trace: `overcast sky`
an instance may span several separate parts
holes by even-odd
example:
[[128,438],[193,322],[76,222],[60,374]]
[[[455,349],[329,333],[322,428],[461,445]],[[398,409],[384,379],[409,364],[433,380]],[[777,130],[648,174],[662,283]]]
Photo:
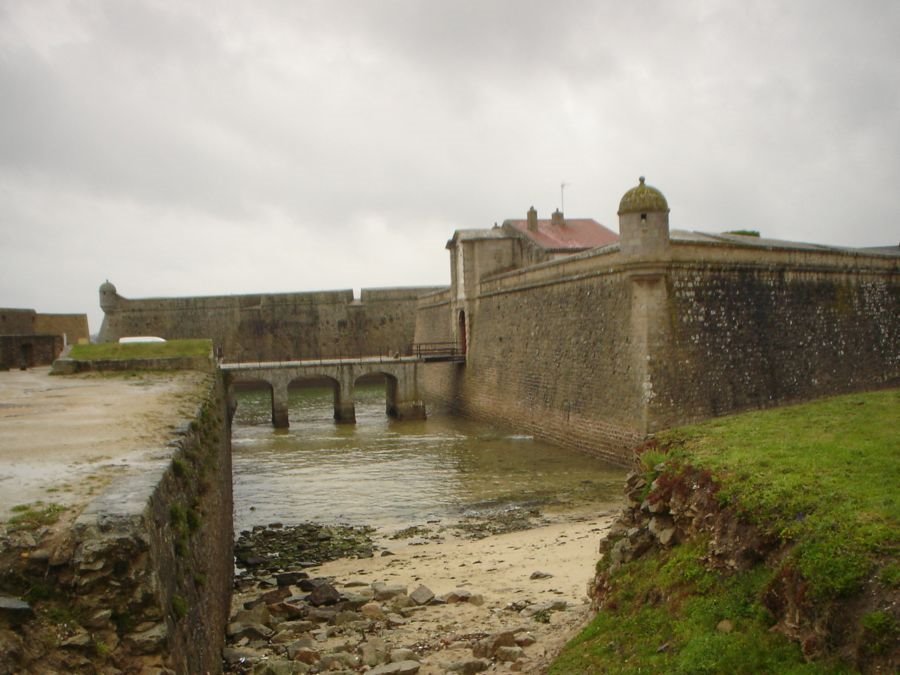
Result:
[[714,232],[749,227],[771,237],[852,246],[897,244],[900,150],[900,3],[895,0],[674,1],[376,0],[86,1],[0,0],[0,306],[29,307],[46,312],[88,312],[94,333],[101,323],[96,289],[108,277],[125,297],[271,292],[450,283],[446,242],[455,229],[486,227],[535,207],[543,218],[560,205],[560,183],[566,181],[565,212],[570,217],[592,217],[616,230],[618,199],[644,175],[669,198],[672,227]]

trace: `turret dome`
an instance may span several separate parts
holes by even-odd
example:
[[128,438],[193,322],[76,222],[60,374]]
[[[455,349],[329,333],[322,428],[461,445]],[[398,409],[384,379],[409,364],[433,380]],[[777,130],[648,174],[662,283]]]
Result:
[[669,209],[666,199],[659,190],[651,186],[645,184],[645,179],[642,175],[639,179],[639,185],[627,191],[622,198],[619,206],[618,215],[633,213],[663,212],[668,213]]

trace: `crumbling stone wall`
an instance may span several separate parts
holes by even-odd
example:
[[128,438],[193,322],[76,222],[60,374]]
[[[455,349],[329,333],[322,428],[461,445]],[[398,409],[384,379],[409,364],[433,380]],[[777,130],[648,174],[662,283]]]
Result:
[[128,299],[118,295],[101,300],[105,315],[99,338],[101,342],[110,342],[125,336],[150,335],[171,339],[182,338],[210,338],[228,361],[269,361],[383,354],[405,352],[414,339],[416,302],[419,295],[436,289],[427,288],[363,289],[359,301],[354,301],[352,291],[172,298]]
[[[229,612],[233,577],[232,475],[229,419],[222,375],[210,372],[195,415],[174,431],[168,445],[143,462],[141,473],[118,478],[87,506],[61,539],[37,544],[43,548],[16,557],[20,570],[3,570],[9,584],[47,589],[38,599],[57,604],[56,614],[66,617],[64,626],[47,626],[32,620],[21,626],[22,635],[11,630],[0,636],[0,644],[9,652],[0,672],[146,672],[215,673],[221,671],[221,652]],[[61,631],[59,636],[49,636],[46,631]],[[45,616],[55,615],[45,606]]]

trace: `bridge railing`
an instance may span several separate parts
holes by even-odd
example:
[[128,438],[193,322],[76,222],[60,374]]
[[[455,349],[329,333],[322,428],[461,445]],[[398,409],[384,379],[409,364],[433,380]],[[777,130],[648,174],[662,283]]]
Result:
[[245,357],[233,361],[220,357],[217,362],[226,369],[247,369],[267,367],[285,367],[292,364],[317,365],[332,365],[344,363],[391,363],[410,358],[428,361],[465,361],[465,355],[457,343],[453,342],[412,343],[402,350],[389,350],[385,353],[376,354],[360,352],[354,354],[348,353],[339,353],[328,355],[305,356],[298,358],[264,359],[260,356],[255,359]]
[[413,356],[427,360],[442,360],[461,361],[465,360],[465,354],[458,343],[454,342],[427,342],[423,343],[413,343],[410,347],[410,352]]

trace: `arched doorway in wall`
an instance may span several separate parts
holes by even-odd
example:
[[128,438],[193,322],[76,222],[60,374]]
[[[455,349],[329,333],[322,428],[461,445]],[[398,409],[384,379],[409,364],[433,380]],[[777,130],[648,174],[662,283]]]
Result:
[[467,353],[467,335],[466,316],[464,310],[460,310],[458,316],[458,341],[460,352],[464,357]]
[[371,373],[358,377],[354,384],[354,388],[358,390],[359,394],[358,398],[360,407],[365,405],[364,401],[368,398],[365,394],[366,388],[384,387],[385,412],[388,417],[394,418],[398,417],[397,397],[398,383],[396,377],[388,374],[387,373]]

